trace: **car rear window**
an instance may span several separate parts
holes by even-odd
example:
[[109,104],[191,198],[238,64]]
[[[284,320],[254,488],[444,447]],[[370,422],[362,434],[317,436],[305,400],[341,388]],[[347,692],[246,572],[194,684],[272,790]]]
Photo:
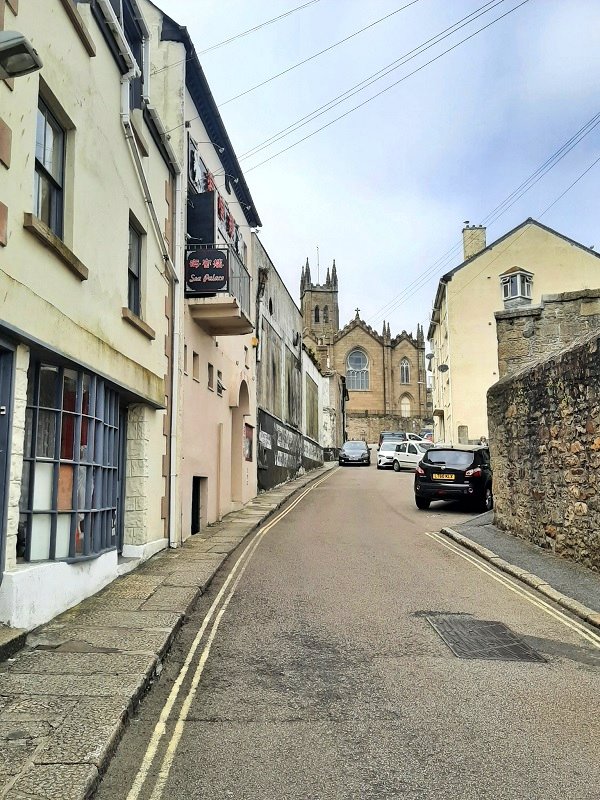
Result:
[[425,460],[430,463],[439,465],[443,464],[447,467],[459,469],[466,469],[471,465],[474,459],[474,453],[467,451],[436,449],[430,449],[427,454]]

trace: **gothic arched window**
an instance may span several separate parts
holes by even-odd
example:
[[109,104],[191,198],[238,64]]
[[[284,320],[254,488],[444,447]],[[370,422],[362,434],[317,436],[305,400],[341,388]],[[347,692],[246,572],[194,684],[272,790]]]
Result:
[[405,395],[400,399],[400,409],[401,417],[406,418],[411,417],[411,401],[409,396]]
[[325,306],[323,310],[323,322],[325,323],[329,323],[329,310],[328,306]]
[[320,321],[320,311],[319,306],[315,306],[314,311],[314,319],[315,323],[319,323]]
[[363,391],[369,389],[369,363],[366,354],[361,350],[355,349],[349,353],[347,360],[346,383],[348,390]]
[[400,363],[400,384],[406,384],[410,383],[410,365],[408,359],[403,358]]

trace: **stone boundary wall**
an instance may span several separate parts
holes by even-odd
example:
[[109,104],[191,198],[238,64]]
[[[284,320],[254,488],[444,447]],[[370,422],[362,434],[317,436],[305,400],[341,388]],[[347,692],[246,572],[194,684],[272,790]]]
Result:
[[402,417],[398,415],[389,415],[357,411],[353,412],[346,410],[346,423],[347,439],[365,440],[370,443],[378,443],[380,431],[405,431],[418,433],[424,425],[419,417]]
[[494,473],[495,524],[509,532],[600,572],[600,330],[571,341],[569,347],[503,378],[488,390],[488,411],[492,462]]
[[531,306],[521,306],[495,313],[497,330],[499,377],[511,374],[530,363],[546,358],[553,352],[571,345],[580,336],[600,330],[600,289],[589,289],[542,296],[540,305]]

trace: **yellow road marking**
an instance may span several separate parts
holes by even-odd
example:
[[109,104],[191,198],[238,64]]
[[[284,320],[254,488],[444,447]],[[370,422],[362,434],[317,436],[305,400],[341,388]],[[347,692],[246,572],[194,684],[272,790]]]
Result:
[[511,578],[501,573],[494,567],[481,560],[476,554],[464,551],[460,544],[454,542],[437,533],[426,532],[425,535],[433,539],[449,550],[462,558],[513,592],[517,594],[555,619],[573,630],[600,650],[600,636],[589,630],[583,625],[571,619],[564,613],[554,608],[544,600],[528,591]]
[[166,725],[192,661],[214,614],[236,573],[240,570],[227,597],[217,615],[193,677],[191,687],[186,696],[173,733],[165,754],[151,800],[161,797],[183,730],[185,720],[207,659],[221,619],[251,558],[263,537],[297,506],[306,495],[319,486],[338,470],[334,468],[322,478],[314,482],[306,489],[282,512],[257,533],[239,556],[207,613],[198,632],[191,645],[184,663],[164,705],[139,769],[126,800],[137,800],[153,765],[160,742],[166,731]]

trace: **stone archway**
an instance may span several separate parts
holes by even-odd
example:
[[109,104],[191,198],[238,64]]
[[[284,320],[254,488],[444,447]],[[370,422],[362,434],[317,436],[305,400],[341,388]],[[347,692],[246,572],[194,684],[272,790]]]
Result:
[[243,476],[244,454],[244,418],[248,416],[250,411],[250,400],[248,387],[246,381],[242,381],[239,388],[237,405],[231,407],[231,500],[233,504],[241,504],[243,500]]

